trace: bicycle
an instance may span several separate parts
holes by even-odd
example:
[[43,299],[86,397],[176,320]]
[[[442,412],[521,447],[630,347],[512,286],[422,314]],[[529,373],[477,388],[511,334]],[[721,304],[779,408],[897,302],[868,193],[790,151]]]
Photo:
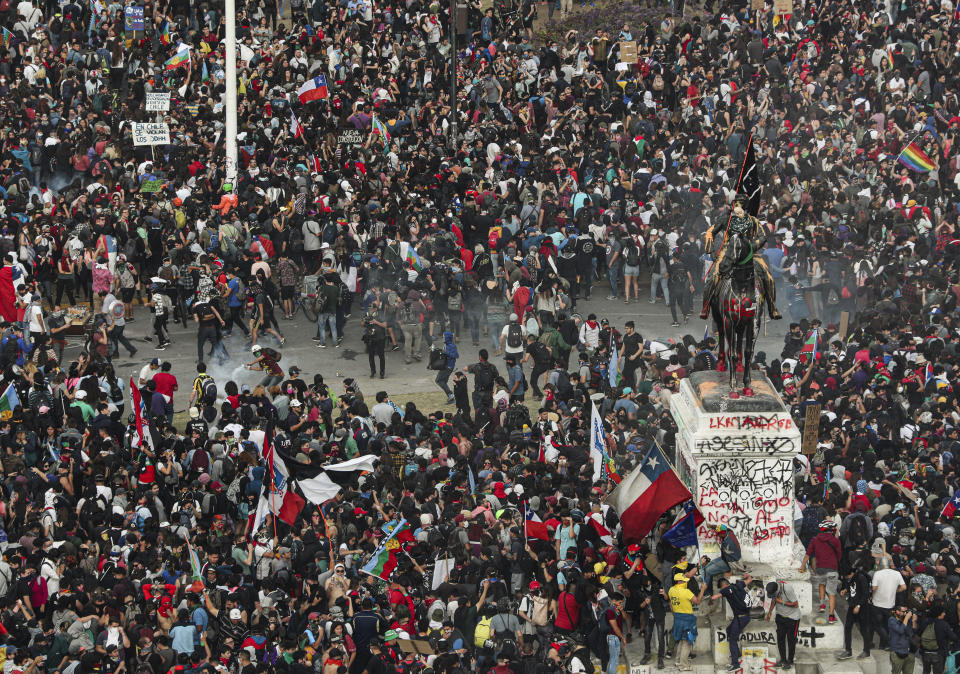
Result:
[[298,286],[295,294],[293,308],[291,317],[295,316],[302,307],[304,315],[310,322],[316,322],[318,316],[316,286],[313,287],[313,292],[304,291],[302,281]]

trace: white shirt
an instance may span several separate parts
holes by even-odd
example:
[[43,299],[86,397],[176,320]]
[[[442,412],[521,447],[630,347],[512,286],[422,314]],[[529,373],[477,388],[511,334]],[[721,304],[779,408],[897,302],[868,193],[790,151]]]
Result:
[[43,331],[43,326],[42,322],[43,312],[41,306],[37,303],[31,303],[28,314],[29,320],[29,331],[32,332],[38,333]]
[[899,587],[905,585],[905,582],[899,571],[892,569],[882,569],[875,572],[872,582],[873,594],[871,603],[879,608],[892,609],[895,604],[897,591]]
[[139,380],[142,386],[153,379],[154,375],[159,372],[159,368],[155,370],[151,368],[151,366],[149,363],[141,369],[139,376]]
[[504,326],[501,332],[501,338],[503,339],[504,347],[504,352],[507,354],[518,355],[523,353],[525,349],[527,330],[523,325],[519,325],[521,336],[521,344],[517,347],[511,347],[508,342],[509,334],[511,327],[514,324],[511,322]]

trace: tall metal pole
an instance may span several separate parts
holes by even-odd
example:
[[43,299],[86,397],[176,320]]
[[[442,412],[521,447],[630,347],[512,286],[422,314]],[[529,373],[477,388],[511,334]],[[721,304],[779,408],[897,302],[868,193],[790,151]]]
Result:
[[236,17],[235,0],[225,0],[225,33],[226,83],[226,112],[225,129],[226,137],[225,141],[227,165],[226,170],[227,181],[234,185],[236,179],[238,162],[237,136],[237,68]]
[[458,113],[457,90],[457,6],[458,0],[450,0],[450,36],[451,46],[450,55],[451,59],[450,76],[450,92],[452,116],[450,131],[449,144],[452,149],[456,150],[457,146],[457,123]]

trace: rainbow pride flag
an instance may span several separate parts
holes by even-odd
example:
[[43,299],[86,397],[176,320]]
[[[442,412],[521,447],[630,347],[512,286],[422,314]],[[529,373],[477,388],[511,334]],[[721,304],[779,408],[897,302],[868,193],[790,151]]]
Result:
[[911,170],[922,173],[934,171],[937,167],[931,159],[915,142],[910,142],[904,149],[898,157],[899,162]]

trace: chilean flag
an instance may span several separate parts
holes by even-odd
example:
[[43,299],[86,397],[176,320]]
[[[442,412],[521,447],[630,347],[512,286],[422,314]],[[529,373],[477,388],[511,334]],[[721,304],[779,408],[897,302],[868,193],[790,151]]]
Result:
[[303,104],[313,101],[328,98],[328,90],[325,76],[321,74],[307,81],[299,88],[297,92],[300,102]]
[[612,534],[606,526],[603,520],[603,515],[600,513],[591,513],[587,518],[587,522],[596,533],[602,542],[608,545],[613,545],[613,538]]
[[300,138],[303,134],[303,128],[299,121],[296,117],[292,110],[290,112],[291,123],[290,121],[290,133],[293,134],[295,138]]
[[525,533],[527,538],[532,538],[544,540],[549,540],[549,534],[546,526],[526,502],[524,505]]
[[960,491],[953,496],[953,497],[944,507],[941,513],[941,518],[950,519],[960,510]]
[[606,502],[615,508],[620,518],[623,529],[623,539],[625,543],[640,542],[652,529],[661,515],[674,506],[691,498],[691,494],[674,471],[658,445],[654,444],[645,456],[642,462],[622,480],[608,497]]

